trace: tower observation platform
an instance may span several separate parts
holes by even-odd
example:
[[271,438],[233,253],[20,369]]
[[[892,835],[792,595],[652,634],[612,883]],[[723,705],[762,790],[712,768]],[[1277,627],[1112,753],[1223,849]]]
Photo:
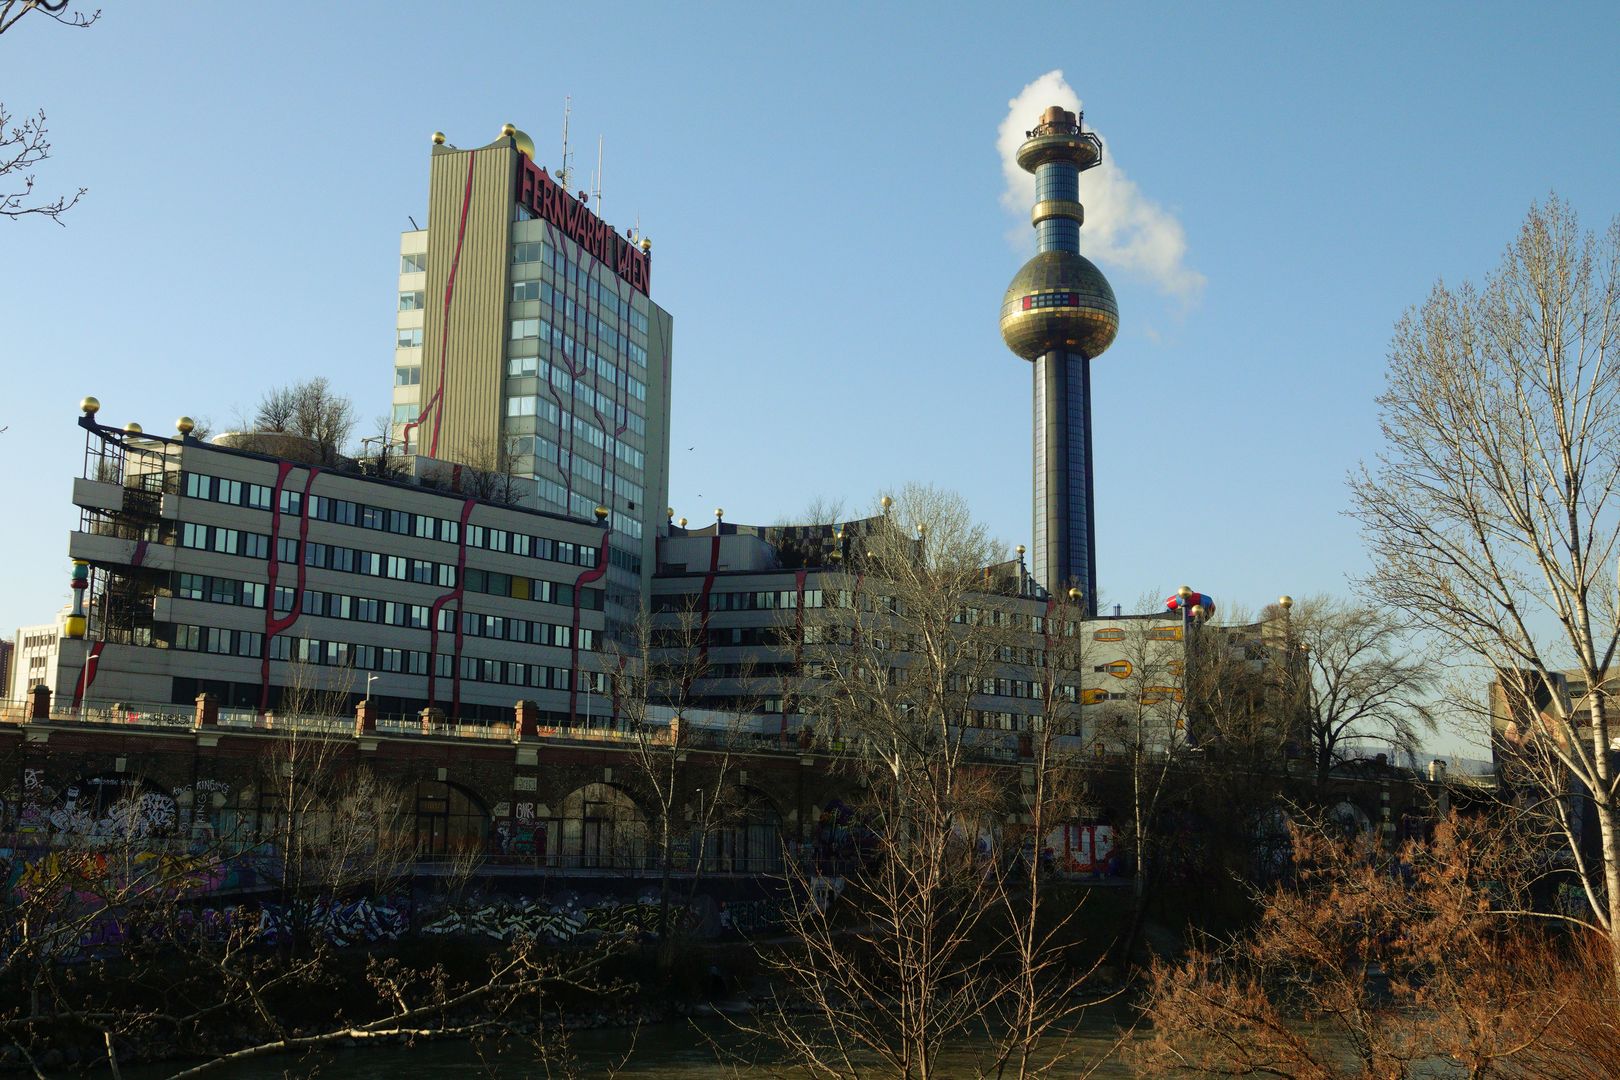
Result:
[[1037,253],[1016,273],[1005,294],[1000,315],[1001,334],[1010,350],[1033,364],[1033,576],[1053,594],[1076,587],[1083,591],[1085,608],[1095,616],[1097,600],[1090,388],[1090,363],[1113,343],[1119,323],[1114,292],[1102,272],[1079,252],[1079,236],[1085,210],[1079,199],[1079,173],[1101,164],[1102,144],[1095,134],[1083,130],[1081,116],[1056,106],[1046,109],[1017,152],[1018,165],[1035,175],[1036,197],[1031,217],[1037,236]]

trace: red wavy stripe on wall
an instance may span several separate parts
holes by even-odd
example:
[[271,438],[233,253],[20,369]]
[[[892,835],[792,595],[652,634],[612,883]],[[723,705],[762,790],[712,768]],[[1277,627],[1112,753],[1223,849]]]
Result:
[[570,680],[570,696],[569,715],[571,719],[577,717],[578,686],[580,671],[580,655],[579,636],[581,617],[581,590],[584,585],[600,580],[605,574],[608,567],[610,526],[604,528],[598,551],[596,566],[579,574],[574,583],[572,610],[572,621],[571,662],[573,675]]
[[98,661],[105,643],[98,641],[91,644],[87,654],[85,666],[76,682],[72,702],[72,708],[76,710],[80,707],[89,688],[94,682],[99,665]]
[[468,155],[468,166],[455,250],[447,280],[443,303],[443,321],[441,329],[441,347],[438,386],[433,397],[435,410],[432,439],[429,451],[429,457],[437,456],[439,439],[442,428],[443,402],[445,375],[450,360],[448,346],[451,309],[457,273],[462,252],[470,204],[476,151]]
[[439,612],[451,600],[457,601],[455,646],[452,666],[453,684],[453,710],[459,711],[460,663],[463,640],[459,600],[464,596],[464,583],[467,552],[467,528],[476,501],[469,498],[464,500],[460,519],[456,583],[454,588],[439,597],[431,604],[429,617],[430,641],[427,696],[429,707],[436,706],[436,679]]
[[299,538],[293,603],[287,615],[281,618],[275,617],[275,597],[280,563],[278,550],[281,524],[281,497],[287,475],[295,466],[290,462],[280,462],[272,496],[272,527],[270,541],[265,630],[261,647],[261,693],[259,707],[261,713],[267,710],[270,684],[269,673],[272,640],[293,625],[300,615],[306,580],[305,546],[308,530],[308,503],[313,484],[320,470],[313,467],[309,469],[303,491],[298,534]]

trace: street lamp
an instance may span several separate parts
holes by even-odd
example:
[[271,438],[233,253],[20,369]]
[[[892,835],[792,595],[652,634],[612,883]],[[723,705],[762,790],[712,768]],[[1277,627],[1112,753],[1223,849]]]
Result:
[[381,677],[373,673],[368,673],[367,679],[365,700],[368,706],[371,698],[371,685]]

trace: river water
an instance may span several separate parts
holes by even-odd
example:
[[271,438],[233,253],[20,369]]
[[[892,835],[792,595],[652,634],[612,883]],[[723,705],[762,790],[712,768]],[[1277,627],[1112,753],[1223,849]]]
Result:
[[[448,1080],[490,1075],[505,1078],[564,1076],[566,1071],[511,1052],[490,1059],[494,1074],[485,1072],[477,1054],[467,1043],[445,1042],[410,1047],[392,1046],[345,1050],[315,1058],[274,1057],[243,1064],[218,1075],[247,1080],[276,1080],[314,1075],[345,1080]],[[721,1023],[713,1021],[699,1025],[674,1022],[644,1027],[635,1037],[634,1047],[617,1074],[639,1080],[693,1080],[723,1075],[759,1080],[775,1074],[767,1068],[720,1066],[708,1039],[734,1044],[736,1035]],[[574,1043],[580,1080],[606,1080],[623,1058],[632,1038],[624,1029],[602,1029],[576,1033]],[[1100,1022],[1080,1032],[1081,1054],[1059,1075],[1079,1075],[1087,1063],[1109,1054],[1117,1037],[1113,1028]],[[950,1075],[972,1076],[974,1052],[966,1047],[946,1054],[945,1065],[959,1065]],[[1099,1080],[1121,1080],[1135,1075],[1124,1065],[1113,1059],[1091,1074]],[[164,1075],[171,1071],[124,1070],[129,1080]]]

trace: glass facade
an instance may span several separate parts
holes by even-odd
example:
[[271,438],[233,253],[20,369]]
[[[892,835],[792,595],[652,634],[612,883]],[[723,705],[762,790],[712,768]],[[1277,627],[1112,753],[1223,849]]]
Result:
[[609,508],[610,556],[606,576],[608,634],[628,639],[640,611],[645,533],[652,519],[645,492],[658,484],[647,476],[649,324],[647,298],[545,221],[532,219],[512,223],[512,275],[506,367],[505,432],[517,454],[516,472],[535,480],[540,508],[591,520],[598,506]]

